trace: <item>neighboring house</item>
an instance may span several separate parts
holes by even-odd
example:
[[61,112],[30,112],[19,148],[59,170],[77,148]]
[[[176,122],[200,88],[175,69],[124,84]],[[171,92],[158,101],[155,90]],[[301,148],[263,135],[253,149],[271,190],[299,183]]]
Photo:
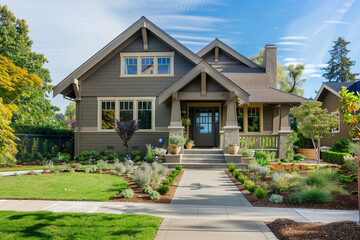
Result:
[[337,115],[339,120],[339,124],[337,128],[332,130],[333,138],[325,138],[321,140],[321,145],[324,146],[332,147],[333,141],[342,139],[343,138],[347,138],[350,140],[354,140],[349,134],[350,128],[344,122],[344,118],[342,114],[337,110],[343,105],[339,102],[340,98],[340,94],[339,93],[342,89],[343,86],[349,89],[349,91],[357,91],[358,82],[324,82],[316,96],[315,100],[323,103],[322,108],[327,109],[328,113]]
[[[264,67],[259,66],[222,42],[216,39],[196,54],[191,51],[144,17],[136,22],[68,76],[54,88],[54,97],[61,93],[65,98],[76,101],[75,154],[87,150],[101,151],[111,149],[116,152],[125,151],[122,142],[114,130],[114,118],[123,122],[135,119],[140,119],[141,129],[136,132],[129,143],[131,149],[145,150],[145,143],[160,147],[159,138],[166,140],[171,135],[185,135],[194,140],[197,147],[217,147],[225,150],[229,144],[239,144],[239,136],[248,139],[252,148],[279,148],[279,142],[285,141],[286,135],[290,132],[289,115],[289,108],[307,99],[276,89],[277,69],[277,49],[275,45],[266,45],[264,55]],[[181,118],[190,118],[192,124],[184,129],[181,124]]]

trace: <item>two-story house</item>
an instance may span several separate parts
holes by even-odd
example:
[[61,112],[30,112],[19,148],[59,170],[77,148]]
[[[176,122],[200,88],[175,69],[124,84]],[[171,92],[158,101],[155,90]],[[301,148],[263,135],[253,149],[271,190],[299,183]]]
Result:
[[[280,149],[278,155],[282,156],[281,143],[290,131],[289,116],[289,108],[298,104],[306,99],[277,89],[277,47],[271,44],[265,46],[263,67],[256,64],[219,40],[216,39],[196,54],[180,43],[147,19],[142,17],[68,76],[53,89],[55,95],[62,94],[65,98],[76,101],[76,110],[75,149],[76,154],[86,150],[102,151],[109,149],[120,152],[125,150],[121,141],[114,129],[114,118],[123,122],[139,118],[141,129],[136,132],[129,143],[131,149],[146,150],[145,144],[160,146],[159,139],[167,139],[172,135],[186,135],[195,141],[196,147],[203,147],[225,149],[230,144],[239,144],[239,139],[248,139],[252,148],[265,148]],[[181,123],[181,118],[191,118],[191,125],[184,128]]]

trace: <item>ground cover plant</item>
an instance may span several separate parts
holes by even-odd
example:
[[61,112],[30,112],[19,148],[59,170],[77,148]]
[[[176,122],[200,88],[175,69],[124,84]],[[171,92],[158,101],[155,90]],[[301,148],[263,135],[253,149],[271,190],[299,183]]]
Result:
[[162,218],[144,215],[93,214],[79,213],[63,213],[41,212],[26,212],[0,211],[0,239],[124,239],[131,239],[136,240],[149,239],[153,239],[156,232],[161,222]]
[[68,173],[64,174],[45,174],[32,176],[30,175],[26,175],[15,177],[4,177],[0,178],[0,198],[13,199],[36,199],[59,200],[77,200],[100,201],[107,201],[127,187],[126,181],[122,178],[116,176],[97,174],[75,173],[73,174]]
[[228,164],[228,174],[239,189],[254,206],[271,207],[291,207],[314,208],[347,209],[357,209],[357,176],[351,174],[348,170],[334,169],[329,168],[322,164],[319,171],[315,171],[315,167],[309,167],[302,170],[282,171],[272,170],[270,171],[267,165],[262,166],[255,161],[251,161],[247,168],[243,169],[236,169],[233,163]]

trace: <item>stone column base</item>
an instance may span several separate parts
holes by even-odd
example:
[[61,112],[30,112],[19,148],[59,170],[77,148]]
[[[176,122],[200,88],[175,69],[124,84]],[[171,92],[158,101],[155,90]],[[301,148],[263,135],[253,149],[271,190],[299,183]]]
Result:
[[281,131],[281,129],[278,133],[279,137],[278,144],[279,144],[278,149],[278,155],[279,159],[284,159],[285,157],[285,150],[286,152],[285,146],[287,142],[287,137],[291,132],[292,131],[285,130]]
[[182,154],[166,154],[165,157],[165,162],[168,163],[181,163]]
[[227,150],[227,146],[231,145],[229,144],[234,144],[239,146],[239,131],[240,127],[236,126],[225,126],[221,129],[224,131],[224,140],[223,151],[224,153],[228,153]]

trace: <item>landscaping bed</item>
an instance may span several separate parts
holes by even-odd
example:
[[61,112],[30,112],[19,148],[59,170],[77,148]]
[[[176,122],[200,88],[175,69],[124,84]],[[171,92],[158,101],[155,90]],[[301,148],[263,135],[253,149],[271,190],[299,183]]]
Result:
[[[330,209],[347,210],[353,210],[358,209],[357,183],[351,179],[349,175],[339,175],[340,177],[349,176],[349,179],[353,182],[342,182],[335,180],[339,182],[334,183],[334,189],[340,194],[333,194],[329,197],[322,197],[327,193],[322,194],[328,187],[322,188],[318,188],[317,185],[310,185],[304,188],[306,189],[315,189],[311,193],[311,199],[297,202],[290,202],[289,198],[296,196],[301,196],[297,189],[302,188],[302,186],[289,186],[294,184],[286,181],[278,183],[278,188],[282,187],[276,193],[271,185],[275,183],[269,175],[263,177],[245,169],[247,173],[240,171],[240,176],[244,176],[247,180],[242,183],[240,182],[241,177],[236,178],[232,172],[226,171],[227,174],[242,193],[253,206],[264,207],[302,208]],[[322,178],[325,174],[319,179],[316,173],[313,171],[303,171],[303,173],[296,174],[295,172],[294,177],[299,179],[303,179],[301,183],[315,181],[320,181],[319,184],[323,184],[327,181]],[[259,192],[263,192],[263,196],[261,197],[256,196],[256,192],[254,191],[259,188]],[[249,187],[245,188],[246,182],[251,184],[255,187],[255,190]],[[281,172],[276,173],[283,177],[287,175]],[[274,196],[281,200],[274,202]],[[308,176],[312,176],[312,178],[304,179],[303,178]],[[239,174],[239,171],[235,171],[235,175]],[[330,169],[322,171],[331,171]]]
[[127,177],[123,178],[128,182],[128,187],[132,189],[134,191],[134,195],[133,197],[128,199],[123,197],[119,194],[112,198],[110,201],[115,202],[130,202],[151,203],[155,203],[168,204],[170,203],[180,181],[182,177],[184,172],[182,170],[176,177],[174,181],[174,184],[170,186],[170,191],[164,195],[162,195],[160,199],[156,200],[152,200],[147,194],[143,193],[143,187],[138,187],[132,179]]
[[153,239],[162,220],[160,217],[149,216],[145,215],[111,214],[97,214],[75,213],[30,212],[0,211],[0,239],[90,239],[136,239],[140,240],[145,239]]
[[320,223],[296,222],[292,220],[288,219],[277,219],[272,222],[266,222],[267,225],[277,238],[281,240],[305,240],[329,240],[352,239],[359,239],[360,233],[360,226],[356,222],[350,221],[344,221],[329,223]]

